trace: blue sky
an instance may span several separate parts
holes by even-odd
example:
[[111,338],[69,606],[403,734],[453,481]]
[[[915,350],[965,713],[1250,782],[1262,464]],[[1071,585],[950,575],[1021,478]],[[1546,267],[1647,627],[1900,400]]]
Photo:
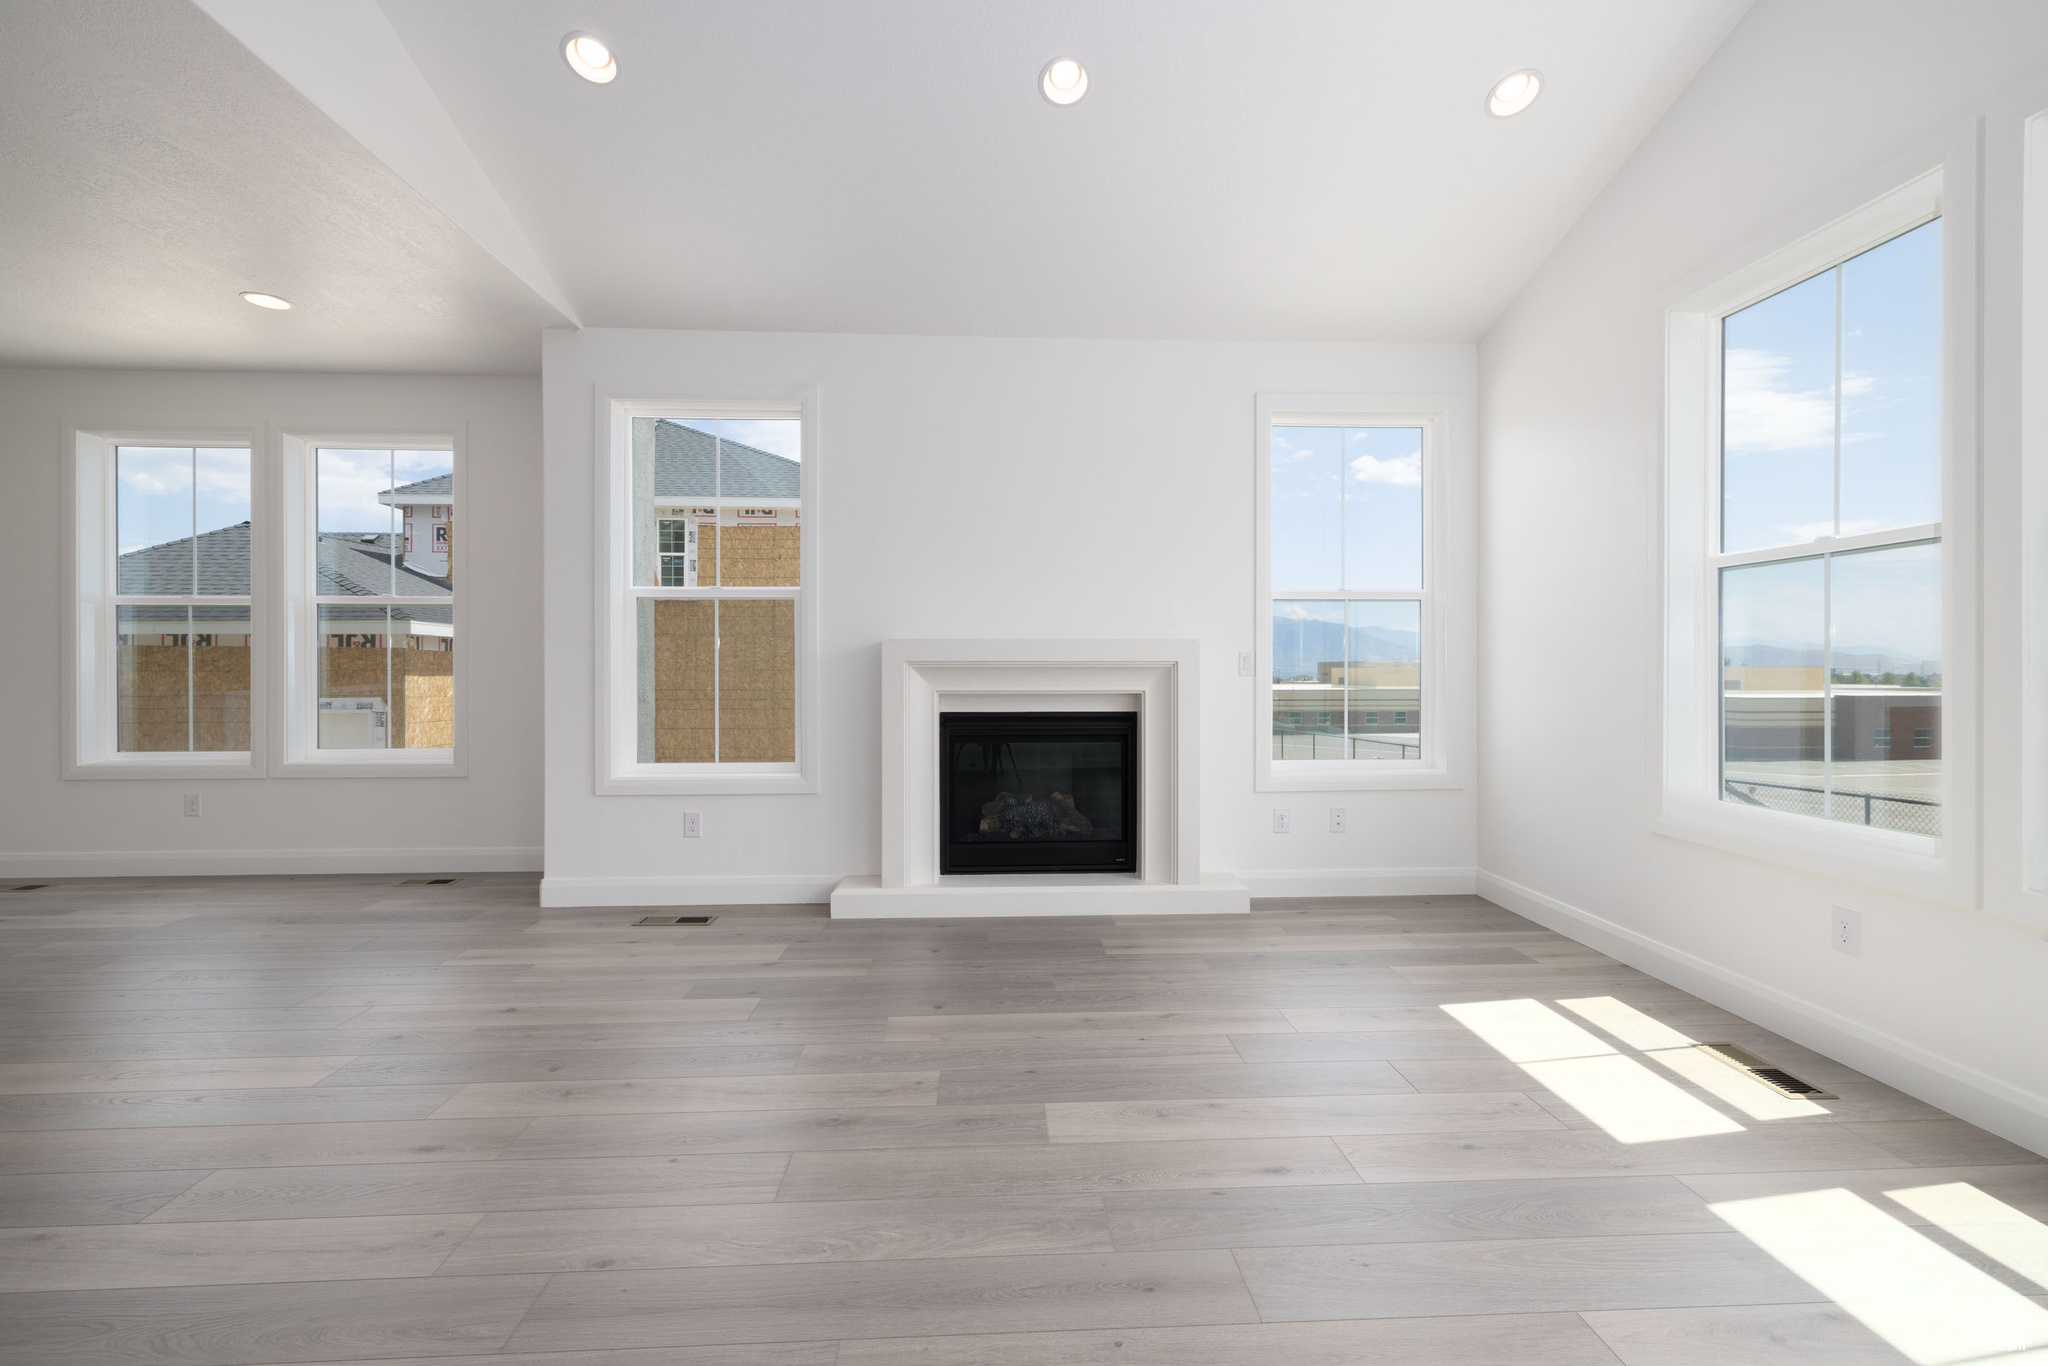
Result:
[[[1724,319],[1724,550],[1734,551],[1935,521],[1940,518],[1940,223],[1938,219]],[[1834,520],[1837,374],[1841,411],[1841,521]]]
[[[1724,548],[1730,552],[1937,521],[1940,517],[1940,231],[1938,219],[1728,317],[1724,323]],[[1763,644],[1818,650],[1826,610],[1831,611],[1835,650],[1882,650],[1907,659],[1936,661],[1941,654],[1940,546],[1922,545],[1833,557],[1831,603],[1823,603],[1820,560],[1726,571],[1723,580],[1723,641],[1728,646]],[[1835,517],[1837,376],[1840,399],[1840,522]]]
[[247,450],[138,447],[120,447],[116,456],[116,541],[120,553],[187,538],[196,530],[204,532],[250,519],[250,456]]
[[1404,590],[1422,587],[1422,430],[1408,427],[1366,428],[1275,426],[1272,438],[1272,585],[1278,589]]
[[321,449],[317,453],[317,487],[318,529],[323,532],[386,533],[399,529],[395,510],[379,502],[376,495],[396,486],[452,472],[452,456],[445,451]]

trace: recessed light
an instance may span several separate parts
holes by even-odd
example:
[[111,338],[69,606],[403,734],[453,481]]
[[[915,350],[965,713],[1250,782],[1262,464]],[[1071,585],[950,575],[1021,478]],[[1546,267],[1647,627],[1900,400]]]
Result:
[[1042,72],[1041,87],[1046,99],[1057,105],[1071,105],[1083,97],[1088,89],[1088,77],[1085,68],[1073,58],[1058,58],[1049,63]]
[[563,40],[563,55],[573,72],[589,81],[600,84],[612,82],[618,73],[616,61],[609,47],[595,36],[573,32]]
[[1542,83],[1540,73],[1532,69],[1527,69],[1505,76],[1489,91],[1488,110],[1494,117],[1506,118],[1518,114],[1528,108],[1540,94]]
[[290,310],[293,305],[283,298],[271,294],[251,291],[245,291],[238,297],[251,304],[262,308],[274,310]]

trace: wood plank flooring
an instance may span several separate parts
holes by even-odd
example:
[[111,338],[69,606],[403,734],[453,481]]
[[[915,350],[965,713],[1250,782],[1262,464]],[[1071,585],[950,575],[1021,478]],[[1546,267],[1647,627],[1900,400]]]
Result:
[[[819,907],[725,907],[709,927],[634,927],[639,910],[539,911],[531,877],[475,874],[436,888],[366,877],[84,880],[0,897],[0,1358],[45,1366],[501,1363],[505,1366],[1417,1366],[1710,1366],[1905,1363],[1851,1283],[1800,1197],[1824,1190],[1928,1243],[1985,1302],[1924,1305],[1927,1321],[1981,1324],[1944,1359],[1988,1361],[2047,1345],[2048,1161],[1474,897],[1259,902],[1252,917],[832,923]],[[1792,1106],[1685,1045],[1729,1039],[1841,1095]],[[1506,1002],[1521,1035],[1488,1033],[1486,1002]],[[1568,1057],[1542,1039],[1590,1040]]]

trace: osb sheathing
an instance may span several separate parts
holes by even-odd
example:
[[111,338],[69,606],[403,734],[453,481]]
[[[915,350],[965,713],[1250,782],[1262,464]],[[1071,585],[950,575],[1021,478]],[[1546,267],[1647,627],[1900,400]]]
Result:
[[[700,600],[657,600],[654,605],[654,668],[655,758],[657,762],[790,762],[795,758],[794,602],[784,600],[714,603]],[[717,744],[713,744],[713,713],[717,716]]]
[[724,586],[794,586],[800,582],[800,526],[700,526],[698,556],[700,583],[713,583],[715,574]]
[[248,646],[196,646],[190,650],[188,691],[188,651],[186,646],[155,645],[147,646],[126,645],[117,647],[117,741],[120,752],[245,751],[249,750],[250,652]]
[[[390,651],[390,746],[394,748],[449,748],[453,746],[453,651],[401,647]],[[320,696],[335,698],[384,698],[386,694],[386,651],[381,647],[321,647],[320,652]]]

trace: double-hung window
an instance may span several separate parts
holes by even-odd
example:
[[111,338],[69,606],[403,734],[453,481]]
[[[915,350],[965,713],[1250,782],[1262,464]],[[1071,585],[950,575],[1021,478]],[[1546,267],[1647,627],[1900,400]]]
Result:
[[606,573],[601,608],[599,791],[808,791],[814,718],[807,686],[812,632],[810,426],[802,400],[783,403],[669,405],[613,404],[610,460],[604,466]]
[[1438,499],[1440,415],[1322,409],[1275,399],[1260,404],[1260,643],[1258,767],[1262,785],[1278,789],[1440,778],[1445,770],[1435,525]]
[[466,522],[455,443],[447,438],[386,439],[294,436],[285,439],[287,663],[287,773],[459,773],[460,678],[457,636]]
[[1956,353],[1943,286],[1947,252],[1938,176],[1929,176],[1817,233],[1672,314],[1670,435],[1671,567],[1667,620],[1665,816],[1796,851],[1801,861],[1885,856],[1939,870],[1944,836],[1955,833],[1957,729],[1957,612],[1944,504],[1951,496],[1944,386]]
[[246,770],[251,761],[253,644],[251,565],[252,465],[250,447],[220,439],[77,435],[73,523],[72,722],[66,771],[80,777],[99,771]]

